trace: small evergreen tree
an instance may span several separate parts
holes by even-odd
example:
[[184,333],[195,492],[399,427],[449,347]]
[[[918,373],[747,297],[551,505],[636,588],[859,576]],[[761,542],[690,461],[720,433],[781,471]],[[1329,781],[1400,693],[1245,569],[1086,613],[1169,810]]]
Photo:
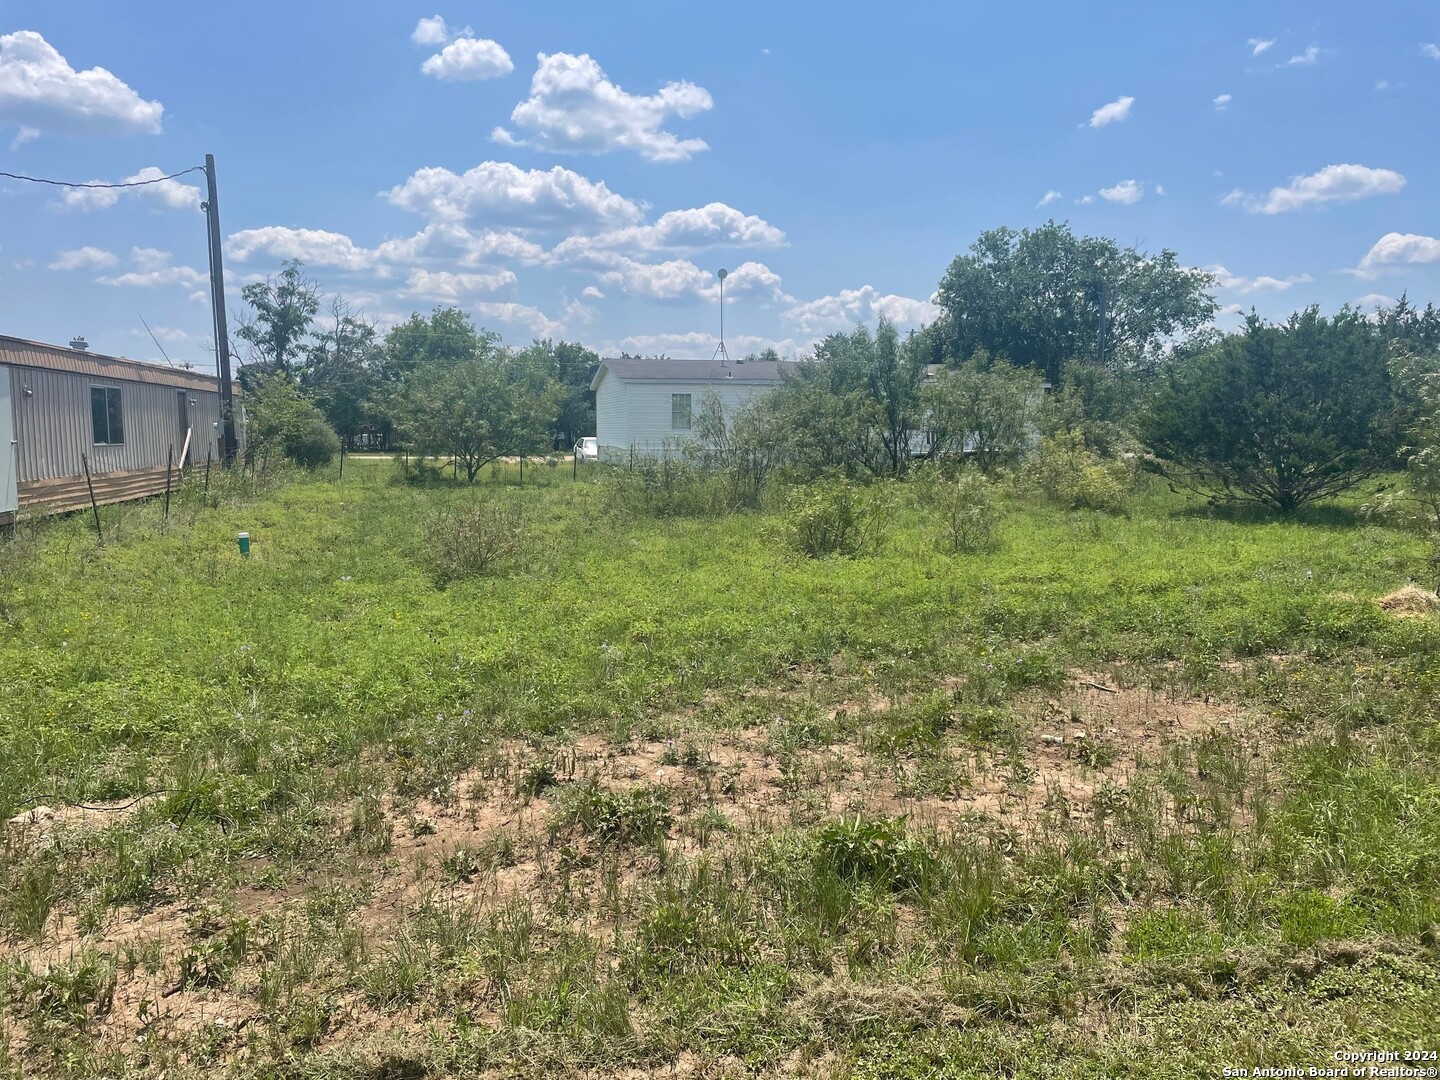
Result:
[[1388,374],[1385,338],[1362,314],[1347,308],[1328,320],[1313,306],[1278,325],[1267,324],[1252,313],[1243,332],[1228,336],[1213,348],[1166,370],[1141,421],[1142,439],[1157,459],[1156,467],[1172,481],[1217,500],[1257,503],[1285,511],[1347,490],[1393,462],[1397,447],[1395,403]]

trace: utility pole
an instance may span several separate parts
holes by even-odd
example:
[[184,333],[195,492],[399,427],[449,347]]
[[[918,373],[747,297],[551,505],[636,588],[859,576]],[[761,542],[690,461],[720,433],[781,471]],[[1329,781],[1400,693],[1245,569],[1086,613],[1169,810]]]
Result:
[[206,154],[205,164],[208,198],[203,207],[208,218],[208,240],[211,276],[212,310],[216,345],[218,386],[222,433],[222,460],[227,465],[234,464],[238,449],[235,422],[228,336],[228,320],[226,315],[217,186],[214,155]]

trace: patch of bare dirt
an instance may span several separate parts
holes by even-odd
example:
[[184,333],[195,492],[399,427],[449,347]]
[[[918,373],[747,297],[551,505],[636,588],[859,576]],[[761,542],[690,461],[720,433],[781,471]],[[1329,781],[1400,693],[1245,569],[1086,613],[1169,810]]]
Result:
[[125,820],[156,799],[163,793],[157,792],[133,799],[82,804],[37,805],[8,819],[4,826],[6,837],[14,847],[21,849],[44,850],[52,847],[66,831],[104,828]]
[[[824,709],[843,741],[786,748],[783,715],[746,728],[615,742],[593,735],[545,752],[519,743],[503,746],[451,785],[449,798],[383,799],[380,808],[389,849],[301,874],[281,888],[246,886],[227,896],[213,928],[193,903],[171,903],[149,911],[116,911],[99,931],[81,932],[77,912],[54,915],[45,941],[0,947],[36,971],[68,963],[87,950],[117,957],[114,1002],[97,1024],[101,1043],[138,1049],[149,1039],[214,1038],[241,1050],[256,1027],[270,1023],[260,1005],[258,969],[249,955],[233,976],[214,985],[182,978],[186,957],[203,956],[237,919],[303,929],[320,890],[351,889],[345,921],[364,935],[370,957],[386,949],[425,905],[441,904],[489,913],[514,900],[551,911],[559,888],[581,899],[565,913],[566,926],[605,941],[615,925],[593,900],[608,888],[632,896],[671,859],[743,841],[744,837],[858,811],[889,815],[944,829],[1040,830],[1059,817],[1095,814],[1099,797],[1123,788],[1137,772],[1172,747],[1245,726],[1244,713],[1233,704],[1118,682],[1113,674],[1075,673],[1061,693],[1015,702],[1012,738],[1003,744],[969,741],[956,729],[922,745],[889,743],[888,716],[904,703],[870,691]],[[590,779],[617,791],[643,785],[664,788],[673,818],[664,855],[642,846],[601,852],[594,839],[555,830],[556,808],[568,785]],[[414,1010],[375,1008],[353,989],[330,998],[320,1046],[340,1044],[363,1033],[393,1032],[424,1021]],[[86,817],[39,814],[16,828],[88,827]],[[837,999],[825,1006],[838,1016],[874,1008],[876,1002]],[[498,1023],[498,1014],[475,1002],[475,1022]],[[928,1001],[887,1002],[886,1008],[929,1009]],[[699,823],[719,814],[728,827],[706,832]]]

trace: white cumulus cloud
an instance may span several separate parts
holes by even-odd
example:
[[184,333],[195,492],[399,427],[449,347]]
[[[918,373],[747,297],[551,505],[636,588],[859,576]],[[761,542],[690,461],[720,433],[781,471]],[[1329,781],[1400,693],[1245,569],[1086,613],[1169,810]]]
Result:
[[1125,205],[1130,205],[1139,201],[1145,193],[1145,187],[1143,183],[1133,179],[1126,179],[1111,187],[1103,188],[1099,191],[1100,197],[1108,201]]
[[1404,266],[1440,262],[1440,238],[1417,234],[1392,232],[1384,235],[1376,242],[1361,260],[1356,272],[1360,277],[1375,277],[1384,270]]
[[[175,179],[161,179],[167,175],[158,167],[151,166],[123,179],[122,183],[140,185],[131,187],[92,187],[64,189],[59,205],[65,208],[86,211],[109,208],[117,204],[123,196],[140,198],[171,209],[198,210],[201,202],[200,187]],[[91,183],[105,183],[93,179]]]
[[530,333],[538,337],[558,337],[564,335],[567,329],[565,322],[552,319],[535,307],[513,302],[481,302],[473,305],[470,309],[480,320],[512,324],[525,327]]
[[159,134],[162,129],[163,105],[158,101],[148,101],[107,69],[96,67],[79,72],[38,32],[22,30],[0,36],[0,126],[18,126],[21,130],[20,141],[45,133],[85,136],[98,135]]
[[492,40],[469,37],[460,37],[426,60],[420,68],[423,74],[442,80],[471,81],[505,76],[514,71],[514,64],[506,50],[498,43]]
[[602,263],[612,261],[609,253],[626,252],[644,253],[655,252],[686,253],[717,247],[778,247],[786,243],[785,232],[757,216],[746,214],[724,203],[714,202],[698,208],[667,211],[653,223],[612,230],[591,236],[572,236],[561,242],[551,253],[552,260],[558,262],[585,261]]
[[435,222],[427,225],[421,232],[411,236],[383,241],[373,252],[381,263],[412,263],[432,259],[454,259],[461,267],[472,267],[491,262],[515,261],[527,264],[539,263],[545,252],[540,245],[513,232],[486,230],[476,233],[456,223]]
[[1121,97],[1094,110],[1089,121],[1089,126],[1096,128],[1124,120],[1128,117],[1135,100],[1134,96],[1121,96]]
[[719,291],[713,271],[704,270],[687,260],[677,259],[654,264],[641,262],[625,257],[618,257],[614,262],[614,266],[600,275],[600,281],[629,297],[663,303],[693,303],[705,298],[713,285]]
[[1232,100],[1232,95],[1228,93],[1223,93],[1213,98],[1212,103],[1217,110],[1225,110]]
[[77,249],[61,251],[49,265],[49,269],[66,271],[86,269],[101,269],[116,265],[118,261],[117,256],[106,250],[90,246],[84,246]]
[[1440,60],[1440,46],[1435,43],[1421,43],[1420,48],[1421,54],[1426,57],[1431,59]]
[[1036,208],[1042,208],[1060,200],[1063,196],[1060,191],[1051,189],[1046,192],[1042,198],[1037,204]]
[[270,226],[236,232],[227,239],[227,250],[231,258],[243,263],[262,255],[274,260],[297,259],[311,266],[333,267],[350,271],[374,271],[386,277],[393,266],[440,262],[471,269],[488,263],[512,261],[531,264],[539,263],[545,250],[539,245],[514,233],[487,230],[477,233],[455,223],[431,223],[418,234],[386,240],[372,249],[355,243],[348,235],[324,230]]
[[491,293],[513,286],[518,281],[513,271],[505,270],[493,273],[455,273],[447,271],[416,270],[410,275],[407,282],[406,293],[411,296],[455,304],[480,293]]
[[1231,291],[1244,295],[1285,292],[1299,284],[1308,284],[1314,280],[1311,275],[1303,273],[1282,278],[1266,275],[1250,277],[1234,274],[1222,265],[1211,265],[1202,268],[1216,279],[1217,286],[1222,290]]
[[170,263],[171,253],[156,248],[137,248],[131,250],[132,270],[116,276],[102,277],[96,279],[100,284],[116,287],[138,287],[147,288],[177,286],[192,290],[209,290],[209,275],[189,266],[175,266]]
[[339,233],[322,230],[276,226],[237,231],[228,238],[227,247],[231,256],[240,261],[246,261],[258,254],[265,254],[277,260],[297,259],[311,266],[335,267],[348,270],[362,270],[374,264],[373,253],[356,245],[349,237]]
[[666,83],[653,95],[633,95],[609,80],[597,61],[586,54],[540,54],[528,97],[513,108],[511,122],[530,134],[521,137],[500,126],[493,130],[492,139],[505,145],[522,145],[553,153],[602,153],[622,148],[653,162],[675,162],[687,160],[709,147],[701,138],[682,139],[661,127],[671,116],[687,119],[714,107],[710,92],[688,81]]
[[451,37],[444,17],[437,15],[431,17],[419,19],[411,35],[411,40],[415,43],[421,45],[438,45],[447,42]]
[[1317,64],[1322,51],[1315,45],[1310,45],[1302,53],[1291,56],[1284,66],[1305,66]]
[[1248,43],[1252,48],[1252,56],[1258,56],[1270,48],[1275,44],[1275,39],[1264,39],[1256,37],[1248,39]]
[[[668,260],[660,263],[646,263],[619,255],[611,262],[611,267],[599,275],[600,282],[629,297],[663,304],[686,304],[718,299],[721,290],[716,272],[683,259]],[[789,302],[793,299],[784,293],[780,276],[763,263],[748,261],[728,271],[724,291],[727,301],[756,298],[762,302]]]
[[784,318],[803,334],[811,338],[833,332],[847,330],[858,324],[872,324],[883,316],[902,329],[914,328],[934,320],[941,311],[931,300],[920,300],[893,294],[882,294],[869,284],[856,289],[849,289],[794,306],[784,312]]
[[1372,168],[1356,164],[1337,164],[1327,166],[1312,174],[1297,176],[1288,185],[1273,188],[1265,197],[1235,189],[1221,199],[1225,205],[1238,205],[1253,213],[1277,214],[1335,202],[1350,202],[1373,196],[1398,193],[1406,184],[1406,177],[1392,170]]
[[385,195],[393,204],[421,214],[433,221],[460,223],[472,217],[483,217],[488,224],[513,226],[524,229],[545,228],[607,229],[637,224],[644,215],[641,205],[611,191],[603,182],[592,181],[576,172],[556,166],[548,170],[526,170],[507,162],[487,161],[461,174],[439,167],[421,168]]

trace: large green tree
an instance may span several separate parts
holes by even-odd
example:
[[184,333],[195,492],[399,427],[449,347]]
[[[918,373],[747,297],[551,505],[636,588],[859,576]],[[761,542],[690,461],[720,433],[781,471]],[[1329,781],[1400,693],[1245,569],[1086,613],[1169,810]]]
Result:
[[307,348],[305,365],[299,372],[299,387],[315,403],[346,446],[353,447],[356,437],[363,428],[382,425],[374,401],[379,385],[383,354],[374,324],[358,314],[342,300],[336,299],[330,304],[329,317],[315,331]]
[[1165,371],[1141,420],[1141,434],[1163,473],[1174,481],[1218,500],[1256,502],[1286,511],[1348,489],[1380,469],[1392,466],[1398,445],[1396,404],[1387,367],[1388,347],[1384,333],[1361,313],[1347,308],[1328,320],[1313,306],[1278,325],[1268,324],[1252,313],[1242,333],[1227,336],[1218,345]]
[[298,260],[286,260],[278,278],[247,284],[240,291],[249,310],[241,315],[235,335],[250,345],[250,357],[241,371],[242,384],[249,388],[249,380],[262,373],[273,372],[289,378],[295,365],[303,362],[307,339],[320,308],[319,286],[305,274],[303,264]]
[[930,457],[964,454],[976,461],[987,474],[1018,462],[1038,437],[1037,422],[1044,394],[1042,382],[1037,374],[981,352],[960,366],[940,371],[920,387],[920,406]]
[[1401,453],[1407,460],[1404,486],[1383,493],[1365,508],[1396,523],[1414,528],[1427,538],[1430,546],[1429,567],[1432,575],[1440,575],[1440,347],[1421,341],[1422,352],[1415,351],[1410,342],[1403,339],[1392,343],[1391,374],[1403,403],[1405,446]]
[[427,316],[412,312],[408,320],[391,328],[385,336],[383,370],[384,380],[394,383],[402,382],[410,372],[432,363],[462,360],[499,346],[499,335],[476,328],[467,313],[458,308],[438,306]]
[[595,395],[590,389],[590,383],[600,363],[600,355],[580,344],[566,341],[554,342],[549,338],[537,340],[516,354],[517,361],[532,364],[545,371],[561,387],[561,396],[550,428],[553,446],[558,449],[569,450],[583,437],[594,435],[596,428]]
[[[936,299],[944,314],[940,326],[929,335],[932,343],[942,342],[949,361],[958,363],[982,349],[1038,372],[1051,382],[1058,383],[1064,362],[1074,359],[1092,360],[1114,370],[1155,367],[1172,340],[1205,325],[1216,311],[1210,274],[1182,266],[1172,250],[1150,255],[1103,237],[1082,237],[1053,220],[1041,227],[1017,231],[1003,226],[983,233],[965,254],[954,259],[939,286]],[[1106,314],[1102,340],[1101,303]]]
[[413,449],[422,454],[450,456],[472,483],[482,466],[500,457],[544,451],[549,445],[549,427],[563,391],[547,372],[531,363],[522,362],[483,331],[477,336],[478,346],[470,355],[419,364],[407,375],[396,400],[396,421]]

